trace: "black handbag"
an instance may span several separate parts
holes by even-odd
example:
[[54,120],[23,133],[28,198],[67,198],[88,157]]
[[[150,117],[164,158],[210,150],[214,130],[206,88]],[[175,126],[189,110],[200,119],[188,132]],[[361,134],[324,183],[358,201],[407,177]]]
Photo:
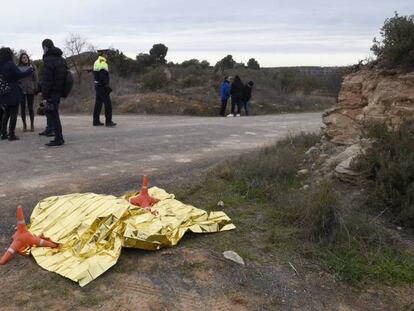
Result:
[[11,92],[11,88],[8,83],[4,76],[0,74],[0,95],[5,95],[10,93]]
[[37,114],[41,116],[44,116],[46,113],[45,106],[42,104],[40,104],[37,110]]
[[55,107],[54,106],[51,102],[47,101],[46,104],[42,103],[41,102],[37,110],[37,114],[43,116],[50,112],[54,111]]

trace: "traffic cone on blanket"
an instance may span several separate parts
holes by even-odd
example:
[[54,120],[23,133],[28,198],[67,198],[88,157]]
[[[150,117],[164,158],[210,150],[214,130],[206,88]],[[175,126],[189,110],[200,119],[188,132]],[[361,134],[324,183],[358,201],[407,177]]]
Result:
[[9,248],[0,260],[0,265],[6,264],[11,258],[15,252],[25,256],[28,255],[27,251],[34,246],[57,248],[59,245],[45,239],[40,238],[33,235],[27,229],[25,221],[22,207],[18,205],[17,210],[17,229],[13,237],[13,241]]
[[148,179],[147,175],[144,175],[143,179],[143,183],[141,189],[141,190],[138,196],[130,198],[129,202],[133,205],[137,206],[150,210],[150,207],[158,202],[159,202],[159,200],[150,196],[148,192]]

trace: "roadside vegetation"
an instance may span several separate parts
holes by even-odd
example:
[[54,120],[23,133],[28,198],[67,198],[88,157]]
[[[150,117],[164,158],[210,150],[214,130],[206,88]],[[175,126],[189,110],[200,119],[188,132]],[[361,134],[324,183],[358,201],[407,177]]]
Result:
[[[145,73],[124,77],[114,73],[111,78],[114,91],[112,96],[114,111],[118,113],[170,114],[208,116],[217,116],[220,108],[219,91],[219,86],[225,75],[240,75],[245,82],[252,80],[255,84],[252,105],[252,111],[254,115],[285,113],[321,111],[330,108],[335,104],[338,90],[342,76],[336,68],[326,69],[326,74],[322,69],[300,68],[281,69],[273,68],[268,68],[257,70],[245,68],[227,70],[223,73],[214,72],[214,68],[190,67],[184,68],[180,65],[166,65],[147,69]],[[65,102],[63,109],[67,112],[88,112],[93,109],[94,101],[94,94],[92,74],[83,77],[83,83],[74,87],[73,94]],[[230,102],[226,111],[230,114]]]
[[[343,67],[305,67],[263,68],[255,58],[249,59],[246,64],[234,59],[232,55],[228,55],[214,65],[205,60],[191,59],[178,63],[168,62],[168,47],[163,44],[155,44],[148,53],[137,53],[135,59],[127,56],[121,51],[113,48],[109,61],[111,76],[113,106],[115,113],[137,113],[160,114],[177,114],[211,116],[217,116],[220,108],[219,86],[225,76],[239,75],[245,83],[251,80],[255,83],[252,105],[253,114],[265,114],[295,112],[321,111],[331,107],[335,104],[343,77],[348,69]],[[62,105],[62,109],[67,112],[89,112],[93,110],[94,96],[92,66],[97,56],[95,49],[79,34],[70,34],[65,42],[64,50],[68,63],[75,75],[76,82],[71,95]],[[162,99],[154,110],[154,102],[160,101],[154,94],[161,95]],[[34,61],[42,73],[42,60]]]
[[389,219],[400,225],[414,229],[414,127],[412,123],[404,123],[400,128],[391,131],[385,124],[379,123],[375,123],[368,126],[367,136],[372,142],[372,146],[358,161],[357,166],[364,174],[365,178],[369,181],[369,194],[366,203],[367,207],[384,215]]
[[[210,172],[199,184],[183,190],[179,193],[179,197],[195,205],[212,211],[223,210],[231,216],[238,229],[213,239],[203,239],[204,246],[219,251],[232,249],[248,260],[264,264],[278,263],[292,268],[300,275],[311,271],[316,272],[325,271],[356,287],[363,287],[375,283],[391,285],[414,282],[414,258],[375,221],[375,217],[361,208],[363,201],[357,189],[349,188],[339,185],[333,180],[298,176],[297,172],[302,168],[306,150],[319,141],[320,136],[312,134],[304,134],[297,136],[289,137],[275,145],[224,163]],[[198,242],[198,238],[183,241],[189,244]]]

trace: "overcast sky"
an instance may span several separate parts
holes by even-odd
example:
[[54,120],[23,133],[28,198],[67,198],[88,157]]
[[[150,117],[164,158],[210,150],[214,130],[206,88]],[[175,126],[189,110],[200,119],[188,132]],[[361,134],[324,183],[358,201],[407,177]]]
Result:
[[97,48],[113,47],[124,51],[126,55],[132,57],[141,52],[147,52],[154,43],[165,43],[169,48],[167,60],[177,62],[192,58],[206,59],[213,64],[226,55],[231,53],[236,60],[246,62],[251,57],[256,58],[262,66],[337,65],[353,64],[369,55],[373,37],[377,36],[385,18],[393,16],[395,10],[402,15],[414,14],[414,0],[329,0],[296,0],[284,1],[274,0],[228,1],[210,0],[203,1],[177,0],[99,0],[39,0],[1,1],[0,46],[9,46],[17,50],[24,49],[38,59],[41,55],[41,41],[48,36],[61,48],[68,33],[79,33]]

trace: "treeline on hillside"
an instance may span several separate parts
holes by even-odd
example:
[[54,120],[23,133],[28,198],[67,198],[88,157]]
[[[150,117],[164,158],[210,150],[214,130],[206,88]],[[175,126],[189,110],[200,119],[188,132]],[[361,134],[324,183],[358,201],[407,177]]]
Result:
[[[136,96],[140,94],[151,99],[156,102],[155,96],[150,94],[165,94],[171,97],[167,100],[176,102],[178,112],[183,104],[192,106],[186,110],[196,115],[217,115],[218,95],[219,87],[224,77],[239,75],[244,82],[254,81],[255,85],[253,99],[254,108],[252,114],[260,114],[307,111],[319,111],[331,107],[334,103],[340,89],[344,73],[346,68],[338,67],[302,67],[280,68],[263,68],[256,59],[252,57],[245,63],[234,59],[232,55],[226,55],[214,65],[205,60],[194,58],[178,63],[171,62],[167,58],[169,49],[165,44],[159,43],[153,45],[149,52],[138,52],[134,58],[129,57],[118,49],[113,48],[108,59],[111,72],[111,81],[114,91],[113,95],[114,109],[117,113],[141,111],[139,113],[167,113],[163,111],[152,111],[153,101],[146,101],[131,105],[128,109],[121,107],[126,101],[125,96]],[[75,85],[70,97],[65,102],[64,109],[73,112],[87,112],[91,110],[94,94],[92,68],[98,54],[95,48],[89,44],[85,38],[78,34],[70,34],[61,47],[71,69],[75,74]],[[42,60],[34,61],[42,75]]]
[[[162,43],[155,44],[147,53],[139,52],[134,59],[127,56],[121,51],[115,48],[111,50],[109,61],[113,75],[126,79],[132,79],[142,85],[142,89],[150,91],[167,90],[174,87],[185,88],[207,86],[217,88],[224,76],[239,75],[247,79],[253,80],[263,87],[273,89],[284,94],[295,93],[310,94],[317,91],[334,96],[338,93],[342,80],[343,68],[294,67],[290,68],[262,68],[257,60],[253,57],[248,60],[247,64],[235,60],[232,55],[227,55],[213,66],[207,60],[190,59],[177,64],[167,60],[168,47]],[[70,34],[65,41],[63,49],[69,65],[76,74],[78,84],[81,84],[84,77],[91,77],[90,73],[93,63],[97,57],[97,51],[80,34]],[[42,60],[34,61],[41,72],[42,66]]]
[[[311,68],[302,67],[280,68],[261,68],[257,60],[251,58],[247,64],[235,61],[232,55],[227,55],[212,67],[208,61],[204,60],[192,59],[185,61],[180,64],[166,61],[165,58],[166,54],[163,54],[159,61],[154,61],[158,58],[149,56],[151,54],[138,54],[135,60],[129,58],[119,51],[115,50],[111,58],[115,70],[121,77],[128,78],[135,76],[143,76],[143,84],[144,88],[152,91],[162,89],[168,87],[169,80],[164,73],[166,68],[175,77],[179,77],[181,88],[202,86],[210,83],[214,86],[218,87],[218,83],[222,80],[224,76],[233,76],[237,74],[254,81],[267,88],[271,88],[283,93],[297,93],[310,94],[315,91],[320,91],[326,94],[336,96],[339,92],[344,72],[342,68],[319,68],[315,67]],[[160,45],[165,47],[162,51],[168,51],[167,47]]]

